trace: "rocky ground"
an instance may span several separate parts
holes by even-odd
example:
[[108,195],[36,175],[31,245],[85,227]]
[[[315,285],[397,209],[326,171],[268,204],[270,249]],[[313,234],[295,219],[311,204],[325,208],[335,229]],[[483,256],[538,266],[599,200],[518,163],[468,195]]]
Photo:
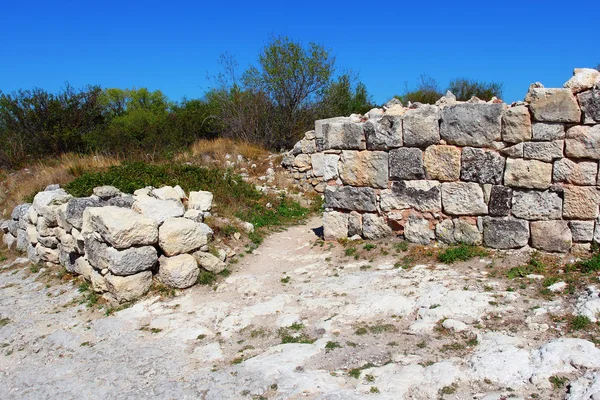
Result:
[[[181,399],[436,399],[600,399],[600,350],[595,345],[600,338],[600,328],[595,322],[600,303],[597,290],[581,287],[561,292],[561,282],[544,285],[543,275],[509,279],[506,271],[529,262],[530,252],[498,252],[445,266],[436,259],[437,248],[408,246],[397,240],[340,244],[318,240],[319,218],[304,224],[270,236],[260,247],[231,266],[231,275],[212,286],[199,286],[173,293],[156,291],[133,306],[119,311],[107,309],[77,290],[81,281],[31,266],[24,260],[7,259],[0,266],[0,399],[136,399],[140,398]],[[537,262],[555,266],[567,261],[554,256],[539,256]],[[582,313],[590,317],[585,325],[573,316]]]

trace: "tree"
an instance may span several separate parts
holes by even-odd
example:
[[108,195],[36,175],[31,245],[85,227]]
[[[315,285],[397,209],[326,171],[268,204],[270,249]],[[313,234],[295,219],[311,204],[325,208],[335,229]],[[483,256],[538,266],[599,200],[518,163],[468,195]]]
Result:
[[346,73],[337,77],[337,79],[329,84],[324,93],[323,98],[318,107],[318,118],[325,118],[337,116],[347,116],[353,113],[358,113],[363,114],[374,107],[370,96],[367,91],[366,85],[358,80],[357,76],[350,73]]
[[404,103],[412,102],[413,103],[417,102],[425,104],[435,104],[443,95],[439,88],[438,82],[433,78],[426,74],[422,74],[419,78],[416,88],[410,91],[406,82],[405,85],[405,94],[398,96],[399,95],[394,96],[399,99]]
[[465,78],[456,78],[450,82],[448,89],[450,91],[454,94],[459,101],[467,101],[474,96],[486,101],[490,101],[492,97],[502,98],[503,85],[496,82],[483,82],[472,80]]

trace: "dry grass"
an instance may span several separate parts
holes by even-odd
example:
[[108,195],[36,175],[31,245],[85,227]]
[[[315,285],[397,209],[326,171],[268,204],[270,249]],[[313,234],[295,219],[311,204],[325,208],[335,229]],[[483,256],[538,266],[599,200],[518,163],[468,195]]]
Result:
[[270,154],[267,150],[259,146],[248,143],[241,142],[223,138],[219,138],[212,140],[199,140],[192,144],[188,150],[176,156],[174,160],[181,162],[190,161],[199,157],[208,156],[215,160],[221,161],[225,161],[227,153],[236,158],[238,154],[243,156],[246,160],[257,161],[265,158]]
[[100,155],[83,155],[70,153],[65,154],[58,158],[41,161],[28,168],[10,174],[5,171],[0,171],[0,214],[7,216],[15,206],[21,203],[29,196],[51,184],[64,184],[81,175],[86,170],[97,170],[120,164],[120,160],[116,157]]

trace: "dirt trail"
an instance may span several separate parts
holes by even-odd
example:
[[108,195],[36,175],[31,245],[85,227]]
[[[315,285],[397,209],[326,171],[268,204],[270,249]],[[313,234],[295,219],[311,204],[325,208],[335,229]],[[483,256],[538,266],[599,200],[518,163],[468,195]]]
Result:
[[505,253],[448,266],[429,262],[405,269],[394,266],[404,251],[394,251],[393,240],[359,248],[369,259],[348,257],[339,243],[319,243],[313,230],[321,226],[318,218],[271,236],[256,250],[232,266],[232,274],[214,287],[196,286],[170,298],[150,297],[110,316],[79,303],[78,282],[45,284],[43,269],[32,274],[28,265],[0,266],[0,397],[4,399],[138,399],[142,398],[177,399],[435,399],[468,399],[539,398],[600,399],[600,352],[591,341],[572,338],[554,316],[571,314],[575,305],[562,295],[549,298],[536,295],[534,278],[519,289],[518,283],[489,272],[525,263],[529,255],[523,252]]

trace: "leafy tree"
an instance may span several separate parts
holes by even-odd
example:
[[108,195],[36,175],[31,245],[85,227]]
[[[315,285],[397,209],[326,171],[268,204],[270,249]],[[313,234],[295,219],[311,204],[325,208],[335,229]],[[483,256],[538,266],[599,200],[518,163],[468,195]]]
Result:
[[466,101],[475,96],[483,100],[488,101],[493,97],[502,98],[503,85],[501,83],[493,82],[483,82],[472,80],[465,78],[458,78],[451,81],[448,88],[456,97],[460,101]]
[[353,113],[358,113],[363,114],[374,107],[371,97],[368,93],[365,84],[359,81],[357,77],[346,73],[337,77],[337,79],[329,84],[324,93],[323,99],[318,109],[319,118],[324,118],[336,116],[347,116]]

